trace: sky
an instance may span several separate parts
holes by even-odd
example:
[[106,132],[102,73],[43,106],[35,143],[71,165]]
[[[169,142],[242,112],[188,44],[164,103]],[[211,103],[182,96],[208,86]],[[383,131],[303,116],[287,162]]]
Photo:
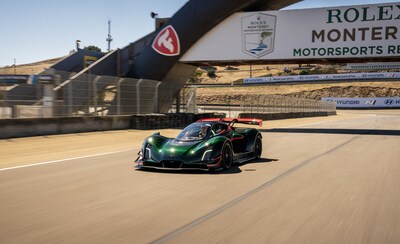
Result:
[[[13,65],[15,60],[16,64],[25,64],[65,56],[76,48],[76,39],[81,41],[81,48],[92,45],[98,46],[103,51],[107,51],[108,20],[111,20],[111,33],[113,40],[110,49],[122,48],[153,31],[155,27],[154,21],[150,16],[151,11],[157,13],[159,17],[170,17],[185,4],[187,0],[67,0],[0,0],[0,67]],[[396,1],[374,0],[305,0],[284,9],[294,9],[338,6],[392,2]]]

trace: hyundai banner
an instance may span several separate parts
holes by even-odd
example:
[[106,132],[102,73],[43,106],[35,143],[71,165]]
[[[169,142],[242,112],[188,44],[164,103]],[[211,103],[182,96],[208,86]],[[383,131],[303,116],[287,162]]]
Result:
[[335,102],[337,108],[400,108],[400,97],[390,97],[368,98],[344,98],[326,97],[322,97],[320,101],[324,101]]

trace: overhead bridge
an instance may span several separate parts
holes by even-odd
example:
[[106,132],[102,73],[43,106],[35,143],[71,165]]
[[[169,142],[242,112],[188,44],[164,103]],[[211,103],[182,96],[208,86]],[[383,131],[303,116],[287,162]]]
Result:
[[[157,111],[140,111],[144,112],[167,112],[171,105],[174,97],[193,74],[197,67],[193,65],[189,65],[179,61],[184,54],[201,38],[217,25],[236,12],[277,10],[300,1],[296,0],[223,0],[216,1],[210,0],[190,0],[180,9],[162,26],[157,30],[121,49],[116,50],[104,55],[98,55],[78,53],[53,66],[46,74],[66,74],[63,72],[75,72],[69,77],[62,77],[66,80],[54,89],[58,100],[69,101],[68,111],[62,111],[70,114],[86,104],[96,96],[83,91],[90,89],[101,93],[108,86],[118,84],[118,80],[103,79],[99,78],[94,89],[87,81],[86,85],[82,80],[91,79],[91,75],[112,76],[127,79],[120,83],[120,89],[131,92],[131,94],[126,93],[126,97],[135,97],[136,93],[128,79],[144,82],[153,82],[157,87],[158,104]],[[124,113],[138,113],[137,106],[132,106],[136,99],[121,99]],[[93,57],[93,63],[86,67],[78,64],[83,61],[82,56]],[[118,112],[115,106],[117,102],[115,99],[110,109],[110,114]],[[68,90],[74,90],[74,97],[68,96]],[[77,71],[77,66],[81,67],[81,70]],[[170,50],[166,48],[170,43]],[[78,56],[82,58],[76,62]]]
[[[382,4],[283,11],[276,11],[300,0],[218,0],[190,0],[157,30],[121,49],[116,50],[99,57],[94,57],[91,64],[67,79],[55,89],[59,100],[68,101],[68,115],[86,104],[111,85],[125,92],[125,99],[114,99],[110,105],[109,114],[128,113],[136,113],[167,112],[171,105],[174,97],[185,84],[199,65],[256,64],[279,63],[306,63],[337,62],[342,63],[372,61],[400,61],[400,46],[397,40],[398,32],[398,19],[388,17],[400,15],[400,8],[394,4]],[[137,93],[145,83],[149,85],[147,102],[153,98],[158,102],[139,111],[141,100]],[[69,71],[58,64],[54,69]],[[97,76],[112,76],[118,78],[108,79]],[[68,91],[77,91],[72,97]],[[363,19],[366,15],[371,18]]]

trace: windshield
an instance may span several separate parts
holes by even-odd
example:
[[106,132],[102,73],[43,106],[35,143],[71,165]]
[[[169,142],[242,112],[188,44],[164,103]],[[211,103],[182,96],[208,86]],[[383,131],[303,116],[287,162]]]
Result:
[[201,140],[205,138],[209,135],[211,126],[210,124],[198,123],[194,123],[185,128],[176,138],[176,140],[183,141],[188,141]]

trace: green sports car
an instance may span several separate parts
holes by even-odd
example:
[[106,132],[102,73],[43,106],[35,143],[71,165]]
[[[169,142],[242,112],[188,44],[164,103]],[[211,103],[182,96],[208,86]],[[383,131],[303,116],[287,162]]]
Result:
[[260,158],[262,154],[262,136],[259,130],[252,128],[236,128],[232,126],[236,123],[253,124],[262,125],[262,120],[258,119],[248,119],[242,118],[232,119],[228,118],[220,119],[209,118],[200,120],[187,126],[176,138],[168,138],[163,136],[158,132],[145,139],[141,149],[135,162],[138,169],[146,168],[165,169],[186,169],[213,170],[226,169],[230,168],[233,163],[242,163],[253,159]]

